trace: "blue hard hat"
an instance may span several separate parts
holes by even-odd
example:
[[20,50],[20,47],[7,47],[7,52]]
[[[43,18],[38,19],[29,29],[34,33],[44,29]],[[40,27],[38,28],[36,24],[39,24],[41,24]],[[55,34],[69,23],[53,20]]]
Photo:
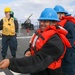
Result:
[[70,16],[72,15],[68,13],[67,15],[66,13],[66,16]]
[[67,16],[71,16],[71,14],[67,12],[66,15]]
[[38,20],[51,20],[60,21],[56,12],[56,11],[51,8],[45,8],[42,12]]
[[67,12],[62,6],[58,5],[57,4],[54,8],[54,10],[58,13],[65,13],[66,15]]

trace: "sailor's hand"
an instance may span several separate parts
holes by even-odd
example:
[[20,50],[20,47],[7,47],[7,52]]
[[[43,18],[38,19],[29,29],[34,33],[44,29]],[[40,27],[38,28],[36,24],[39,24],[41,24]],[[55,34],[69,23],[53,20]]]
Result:
[[31,52],[29,51],[28,50],[25,54],[25,56],[29,57],[30,55],[31,57]]
[[8,68],[8,67],[10,63],[9,59],[5,59],[1,61],[0,64],[0,69],[4,69]]

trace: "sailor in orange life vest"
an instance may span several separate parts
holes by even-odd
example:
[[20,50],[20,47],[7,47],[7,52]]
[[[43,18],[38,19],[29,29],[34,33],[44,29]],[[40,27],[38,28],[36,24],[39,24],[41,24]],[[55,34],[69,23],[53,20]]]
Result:
[[[31,73],[31,75],[63,75],[61,67],[62,60],[66,51],[66,47],[71,47],[70,43],[69,42],[65,36],[67,33],[67,31],[63,28],[59,27],[61,26],[56,26],[57,22],[58,21],[59,21],[56,11],[50,8],[45,8],[42,12],[38,20],[39,20],[40,27],[39,30],[36,31],[31,39],[29,47],[25,53],[25,56],[22,58],[16,58],[6,59],[0,62],[0,69],[6,69],[7,67],[13,71],[21,73]],[[27,53],[28,51],[28,55]]]
[[71,14],[68,14],[65,9],[61,6],[60,5],[56,5],[54,8],[54,9],[58,14],[59,17],[61,21],[57,23],[60,25],[64,27],[68,32],[68,34],[66,36],[67,38],[70,42],[72,46],[71,48],[67,48],[66,53],[63,59],[62,67],[63,71],[64,74],[62,75],[75,75],[75,19],[72,15],[71,17]]

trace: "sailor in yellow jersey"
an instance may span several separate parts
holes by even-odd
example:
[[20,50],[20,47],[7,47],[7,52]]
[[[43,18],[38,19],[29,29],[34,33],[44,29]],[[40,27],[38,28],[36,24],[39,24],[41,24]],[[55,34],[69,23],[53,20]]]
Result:
[[18,29],[18,21],[16,20],[12,17],[10,17],[10,15],[11,9],[8,7],[7,6],[4,10],[5,14],[5,16],[2,20],[1,18],[0,25],[0,30],[2,30],[2,49],[1,54],[4,60],[6,58],[8,47],[9,46],[11,53],[12,56],[15,57],[16,57],[17,44],[16,33]]

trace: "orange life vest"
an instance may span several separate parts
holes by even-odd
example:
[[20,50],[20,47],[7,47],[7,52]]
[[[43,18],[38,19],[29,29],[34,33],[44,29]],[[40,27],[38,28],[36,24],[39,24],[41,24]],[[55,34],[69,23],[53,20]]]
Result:
[[73,22],[75,25],[75,18],[71,16],[65,16],[60,19],[61,21],[57,23],[63,27],[65,26],[63,25],[65,25],[67,21]]
[[[68,32],[65,30],[61,29],[61,28],[57,30],[55,26],[49,26],[45,31],[41,33],[40,29],[39,31],[38,29],[37,33],[34,34],[30,42],[31,44],[31,48],[30,49],[33,56],[37,51],[41,50],[41,49],[46,42],[55,34],[58,34],[62,41],[64,45],[64,53],[60,56],[58,60],[55,61],[47,67],[50,69],[56,69],[60,67],[61,67],[62,58],[63,58],[66,51],[66,45],[67,47],[71,47],[71,46],[69,42],[66,38],[65,36]],[[36,46],[36,51],[35,49]]]

